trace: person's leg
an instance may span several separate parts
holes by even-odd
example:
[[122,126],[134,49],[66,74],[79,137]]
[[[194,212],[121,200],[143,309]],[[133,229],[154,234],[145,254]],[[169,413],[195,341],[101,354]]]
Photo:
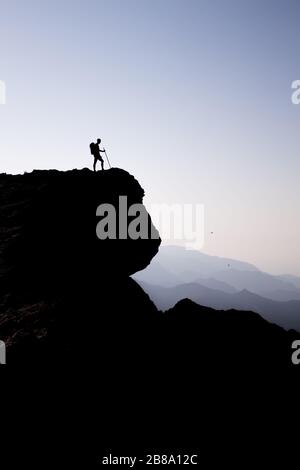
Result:
[[94,158],[94,162],[93,167],[94,173],[96,170],[97,158]]
[[104,161],[105,160],[101,159],[101,165],[103,171],[104,169]]

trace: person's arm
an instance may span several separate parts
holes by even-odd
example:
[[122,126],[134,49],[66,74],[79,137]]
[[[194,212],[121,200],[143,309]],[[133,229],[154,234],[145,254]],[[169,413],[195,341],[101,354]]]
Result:
[[99,150],[100,152],[105,153],[105,149],[101,150],[100,148]]

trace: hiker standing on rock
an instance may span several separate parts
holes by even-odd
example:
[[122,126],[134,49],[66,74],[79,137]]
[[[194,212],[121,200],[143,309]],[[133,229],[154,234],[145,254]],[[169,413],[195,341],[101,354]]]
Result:
[[94,173],[96,170],[96,166],[98,159],[101,163],[102,170],[104,170],[104,161],[101,156],[100,152],[105,153],[105,149],[101,150],[100,147],[101,140],[102,139],[98,138],[96,143],[93,143],[93,141],[90,145],[90,149],[91,153],[94,157],[94,162],[93,167]]

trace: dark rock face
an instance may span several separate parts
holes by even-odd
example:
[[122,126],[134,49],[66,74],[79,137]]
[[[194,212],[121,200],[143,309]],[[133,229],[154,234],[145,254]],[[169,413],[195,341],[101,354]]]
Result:
[[[270,372],[280,381],[280,372],[299,372],[291,361],[291,343],[298,335],[271,324],[252,312],[218,311],[200,306],[185,298],[165,313],[159,312],[146,293],[129,275],[147,266],[158,251],[160,240],[99,240],[96,236],[96,207],[101,203],[117,203],[118,195],[127,195],[130,203],[142,202],[143,191],[137,181],[125,171],[113,169],[102,173],[94,174],[87,170],[63,172],[51,171],[38,171],[22,176],[0,175],[0,339],[7,343],[7,364],[24,365],[26,382],[17,387],[19,407],[28,411],[26,422],[32,422],[40,440],[33,439],[31,428],[23,453],[17,447],[8,457],[20,455],[24,466],[24,454],[37,458],[39,449],[42,455],[36,462],[52,459],[54,467],[63,462],[70,468],[70,457],[78,467],[78,458],[82,458],[82,468],[89,468],[88,458],[99,465],[99,456],[114,453],[118,455],[136,455],[144,448],[144,455],[164,449],[195,449],[202,461],[206,451],[210,469],[212,456],[243,444],[242,426],[249,418],[256,435],[274,387],[267,395],[262,388],[262,378],[269,380]],[[26,396],[24,389],[31,380],[29,366],[36,366],[33,381],[39,382],[41,370],[51,377],[42,394],[37,383]],[[28,405],[27,396],[36,404],[39,393],[38,419],[33,419],[32,405]],[[39,420],[52,432],[47,440]],[[14,445],[17,427],[13,421],[13,431],[10,436]],[[26,433],[21,425],[22,442],[26,442]],[[232,427],[242,442],[232,438]],[[239,398],[245,404],[241,411]],[[266,439],[262,430],[261,442]],[[252,439],[248,447],[252,453]],[[234,406],[237,412],[234,420]]]
[[[116,169],[95,173],[85,169],[65,172],[52,171],[38,171],[20,176],[0,175],[1,204],[0,261],[0,339],[6,342],[8,361],[12,363],[44,363],[55,362],[92,364],[101,369],[130,371],[133,375],[152,370],[154,375],[164,382],[168,374],[176,379],[179,370],[188,372],[193,378],[197,369],[220,372],[225,365],[234,371],[247,370],[275,371],[293,368],[291,361],[291,345],[296,332],[287,332],[265,321],[257,313],[233,311],[224,312],[202,307],[186,299],[165,313],[159,312],[144,290],[128,276],[147,266],[158,251],[160,240],[157,233],[154,239],[126,239],[100,240],[96,235],[97,216],[96,209],[101,204],[111,204],[118,209],[119,196],[128,196],[128,205],[142,203],[144,192],[137,181],[125,171]],[[128,218],[129,225],[133,218]]]
[[[108,325],[117,316],[126,318],[126,322],[143,317],[143,313],[156,312],[156,308],[139,286],[127,276],[146,267],[157,252],[160,244],[159,236],[153,227],[156,239],[113,239],[100,240],[96,234],[96,226],[100,218],[96,216],[96,209],[101,204],[112,204],[115,208],[118,222],[119,196],[127,196],[127,205],[142,204],[144,191],[136,180],[125,171],[116,169],[95,173],[85,169],[65,172],[52,171],[37,171],[20,176],[0,175],[1,205],[0,209],[1,229],[0,239],[1,267],[1,308],[0,325],[1,337],[13,350],[22,351],[20,358],[30,354],[32,361],[37,351],[40,359],[43,352],[53,353],[53,348],[61,355],[66,353],[75,337],[78,341],[79,332],[85,331],[85,338],[91,339],[95,329],[100,332],[104,322]],[[151,220],[149,216],[149,232],[151,227]],[[133,218],[128,217],[128,225]]]
[[36,282],[50,280],[55,283],[62,280],[63,286],[70,276],[80,282],[93,271],[93,276],[101,275],[127,276],[145,268],[157,252],[160,242],[159,237],[155,240],[134,240],[130,239],[120,240],[99,240],[96,235],[96,224],[99,219],[96,215],[96,209],[101,204],[111,204],[117,209],[116,213],[118,222],[118,212],[119,196],[127,196],[128,206],[138,203],[142,204],[144,192],[137,181],[125,171],[118,169],[112,169],[105,172],[94,173],[88,170],[75,170],[67,172],[51,171],[38,171],[20,176],[0,176],[1,200],[1,221],[2,230],[0,242],[1,251],[7,264],[22,270],[24,267],[23,279],[19,279],[19,286],[28,280],[28,276]]

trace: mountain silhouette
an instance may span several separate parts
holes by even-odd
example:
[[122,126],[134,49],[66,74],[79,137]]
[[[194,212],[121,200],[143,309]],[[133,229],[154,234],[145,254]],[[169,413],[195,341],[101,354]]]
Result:
[[174,287],[179,284],[198,283],[207,287],[230,293],[241,291],[245,289],[261,296],[277,301],[300,300],[300,280],[295,276],[273,276],[260,270],[251,264],[235,260],[213,256],[194,250],[184,248],[177,246],[162,246],[158,254],[149,267],[135,276],[136,280],[165,287]]
[[[0,175],[1,203],[0,207],[1,227],[0,241],[1,265],[0,338],[7,344],[7,358],[10,363],[51,363],[55,360],[65,364],[92,364],[103,372],[126,371],[135,377],[144,372],[155,371],[155,375],[165,382],[165,370],[178,372],[179,364],[186,364],[190,371],[204,369],[217,371],[221,366],[214,353],[217,340],[227,367],[234,371],[238,368],[262,370],[294,369],[291,360],[291,344],[297,332],[287,332],[263,319],[256,313],[233,310],[219,312],[181,298],[186,296],[186,290],[178,286],[177,291],[179,303],[164,313],[158,309],[145,291],[130,276],[146,268],[158,252],[161,241],[148,216],[150,231],[156,235],[151,239],[100,239],[96,236],[97,208],[100,204],[111,204],[118,209],[119,196],[127,196],[129,204],[142,204],[144,191],[135,178],[123,170],[114,168],[106,171],[95,173],[87,169],[61,172],[55,170],[37,171],[22,175]],[[217,302],[218,291],[211,289],[211,294]],[[219,268],[223,260],[214,260]],[[241,347],[246,341],[248,348]],[[247,267],[255,273],[256,268]],[[191,298],[193,289],[187,293]],[[128,225],[133,217],[128,217]],[[206,258],[200,255],[199,260]]]
[[140,285],[148,294],[158,308],[163,310],[170,309],[182,298],[188,298],[201,305],[223,310],[235,309],[243,311],[252,311],[261,314],[264,319],[277,324],[288,330],[293,329],[300,331],[300,301],[284,301],[277,302],[245,290],[232,292],[226,291],[222,284],[219,285],[224,289],[213,289],[202,284],[202,281],[195,283],[180,284],[174,287],[163,287],[139,281]]
[[[202,462],[206,453],[210,464],[214,458],[217,432],[217,453],[223,456],[232,440],[231,427],[236,429],[235,445],[251,448],[253,442],[245,442],[241,426],[252,421],[256,433],[264,443],[264,431],[258,426],[276,386],[267,393],[262,388],[263,380],[286,384],[286,375],[297,376],[298,368],[291,361],[293,341],[299,337],[299,333],[285,330],[250,311],[218,310],[199,305],[186,298],[180,299],[174,307],[163,312],[157,308],[143,288],[129,276],[146,269],[155,257],[160,247],[160,239],[121,239],[101,240],[96,236],[97,208],[101,203],[117,205],[119,196],[127,195],[129,203],[142,203],[144,192],[137,180],[125,171],[113,169],[97,173],[84,169],[64,172],[38,171],[22,175],[0,175],[0,338],[7,345],[7,362],[21,379],[15,387],[15,409],[27,415],[24,423],[32,423],[35,430],[34,440],[31,430],[14,424],[8,436],[15,448],[9,455],[10,462],[29,454],[39,464],[45,457],[56,466],[58,461],[69,467],[71,461],[84,468],[98,466],[100,455],[143,455],[164,452],[198,454]],[[15,433],[22,435],[23,451],[16,444]],[[270,416],[277,418],[277,408],[270,407]],[[51,430],[51,438],[45,435],[42,424]],[[38,403],[36,415],[32,413],[32,402]]]

